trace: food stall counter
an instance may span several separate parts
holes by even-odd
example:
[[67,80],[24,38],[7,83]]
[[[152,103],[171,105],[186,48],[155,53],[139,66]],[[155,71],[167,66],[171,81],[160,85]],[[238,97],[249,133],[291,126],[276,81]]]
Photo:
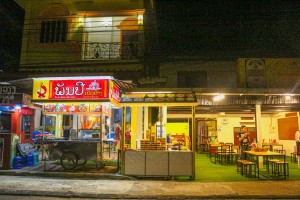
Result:
[[185,150],[181,151],[182,150],[172,151],[154,151],[132,150],[126,150],[125,153],[125,175],[142,176],[160,176],[164,177],[179,176],[189,176],[191,179],[195,171],[194,166],[194,152]]

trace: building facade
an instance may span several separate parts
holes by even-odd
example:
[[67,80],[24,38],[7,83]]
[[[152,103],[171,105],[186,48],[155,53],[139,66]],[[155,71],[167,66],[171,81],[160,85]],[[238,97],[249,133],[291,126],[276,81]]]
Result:
[[15,0],[25,11],[25,19],[22,44],[22,52],[21,57],[20,72],[34,77],[60,74],[71,75],[95,75],[108,74],[120,79],[135,81],[139,77],[149,73],[144,70],[148,68],[145,60],[150,60],[146,56],[151,54],[147,45],[153,43],[147,34],[155,31],[153,27],[155,22],[152,18],[154,10],[154,5],[152,1],[136,0],[126,0],[108,1],[104,0],[86,1],[71,1],[67,0],[57,1],[33,1]]

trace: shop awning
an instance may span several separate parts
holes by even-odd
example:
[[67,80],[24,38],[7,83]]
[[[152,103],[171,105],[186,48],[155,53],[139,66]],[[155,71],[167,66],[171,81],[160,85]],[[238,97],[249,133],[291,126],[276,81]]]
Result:
[[196,96],[193,92],[177,91],[151,91],[143,90],[145,91],[138,90],[136,91],[132,91],[124,93],[121,96],[120,106],[197,106],[198,104],[196,97]]
[[134,84],[129,82],[113,79],[115,80],[111,80],[122,90],[137,88],[138,87]]

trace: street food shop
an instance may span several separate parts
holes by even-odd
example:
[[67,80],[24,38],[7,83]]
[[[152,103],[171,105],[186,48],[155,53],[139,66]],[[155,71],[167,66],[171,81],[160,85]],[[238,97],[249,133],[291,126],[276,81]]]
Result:
[[[47,132],[52,134],[43,134],[41,139],[39,135],[34,139],[41,140],[47,144],[54,143],[56,147],[52,149],[54,153],[49,155],[54,159],[60,159],[62,166],[66,169],[74,169],[80,160],[84,163],[88,160],[95,160],[98,164],[102,165],[102,142],[104,135],[108,132],[107,127],[109,127],[111,120],[111,112],[113,108],[117,108],[120,100],[120,89],[116,81],[111,77],[58,77],[54,78],[35,78],[33,84],[33,102],[42,104],[44,117],[42,119],[43,133]],[[73,165],[68,162],[71,158]],[[64,161],[69,164],[64,165]]]
[[[160,176],[164,177],[187,176],[194,180],[195,172],[195,138],[194,109],[197,104],[197,100],[194,93],[190,91],[148,91],[145,89],[134,89],[134,91],[127,90],[125,93],[122,93],[120,105],[123,107],[123,132],[130,132],[130,139],[125,136],[122,140],[122,144],[124,151],[122,151],[122,173],[126,175],[141,176]],[[167,106],[177,106],[175,107],[185,106],[190,108],[190,116],[191,120],[188,122],[168,122],[167,117]]]
[[16,155],[16,145],[20,143],[26,143],[32,141],[32,135],[34,123],[35,110],[40,108],[33,106],[30,101],[32,97],[28,94],[24,94],[22,90],[17,88],[17,86],[8,84],[2,84],[0,87],[0,169],[8,169],[13,168],[13,160]]

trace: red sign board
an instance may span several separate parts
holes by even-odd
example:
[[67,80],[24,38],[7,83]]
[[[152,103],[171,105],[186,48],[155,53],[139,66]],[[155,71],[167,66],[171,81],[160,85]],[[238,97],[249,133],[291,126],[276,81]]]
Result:
[[120,102],[120,90],[118,86],[111,81],[110,97],[111,101],[117,104]]
[[108,80],[104,79],[96,80],[98,79],[95,80],[50,80],[49,85],[50,83],[50,88],[49,99],[58,99],[62,100],[71,99],[108,99],[109,90],[108,85]]

